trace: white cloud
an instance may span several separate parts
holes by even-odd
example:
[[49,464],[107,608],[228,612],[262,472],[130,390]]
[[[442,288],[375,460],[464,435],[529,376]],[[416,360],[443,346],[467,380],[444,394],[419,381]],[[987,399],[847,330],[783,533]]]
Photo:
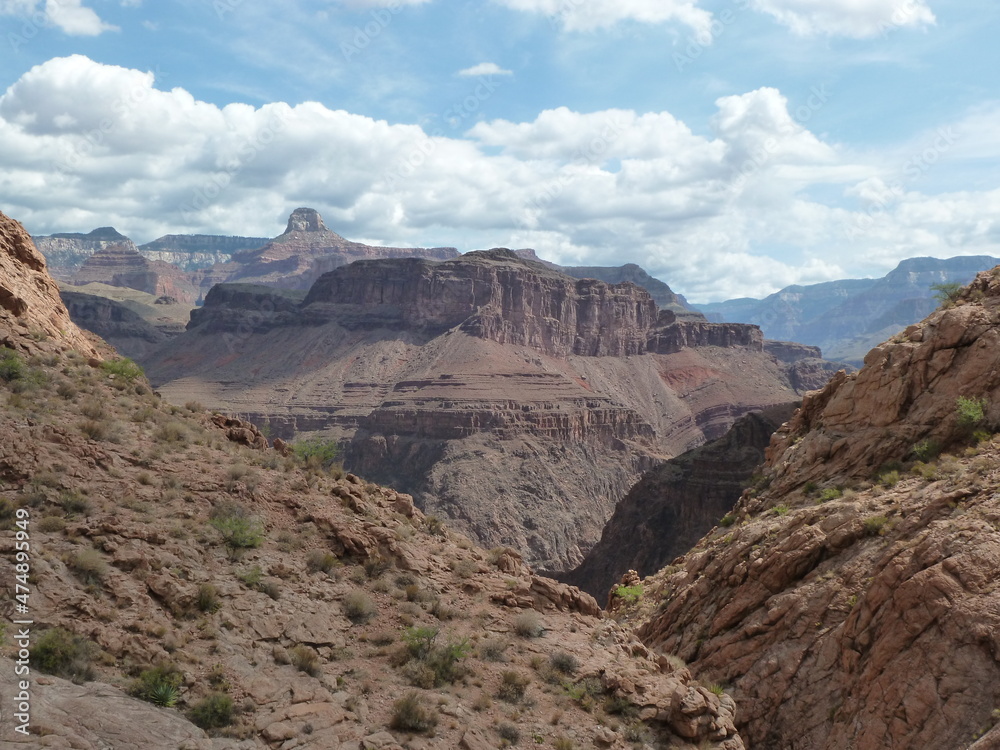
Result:
[[484,62],[468,68],[458,71],[457,75],[461,76],[470,77],[498,75],[512,75],[513,71],[502,68],[495,63],[489,62]]
[[0,15],[14,15],[25,19],[31,24],[51,24],[69,35],[80,36],[96,36],[106,31],[119,30],[118,27],[105,23],[94,10],[82,5],[82,0],[45,0],[44,7],[40,8],[41,0],[0,0]]
[[218,106],[197,100],[184,89],[157,89],[155,73],[100,64],[80,55],[50,60],[26,72],[0,99],[0,207],[39,234],[112,225],[143,243],[165,233],[203,232],[261,236],[278,235],[290,210],[302,204],[317,207],[335,231],[357,240],[404,245],[454,245],[464,250],[497,246],[530,247],[556,262],[592,265],[638,262],[696,301],[769,293],[780,286],[888,271],[900,259],[917,255],[1000,254],[1000,190],[930,193],[929,175],[966,153],[977,154],[980,139],[997,152],[1000,109],[983,109],[955,125],[956,138],[919,179],[906,181],[905,159],[929,153],[937,140],[933,132],[888,154],[852,154],[812,133],[777,90],[768,88],[719,99],[708,131],[700,134],[668,112],[546,110],[527,123],[496,120],[478,123],[460,138],[432,136],[416,125],[392,124],[314,103]]
[[859,38],[872,37],[903,28],[917,28],[934,24],[937,20],[925,0],[751,0],[753,8],[771,15],[799,35],[815,35],[844,36]]
[[623,21],[631,20],[647,23],[659,23],[675,21],[686,25],[703,34],[709,29],[712,17],[711,13],[697,7],[697,0],[494,0],[499,3],[515,10],[542,14],[559,23],[568,31],[586,31],[609,27]]

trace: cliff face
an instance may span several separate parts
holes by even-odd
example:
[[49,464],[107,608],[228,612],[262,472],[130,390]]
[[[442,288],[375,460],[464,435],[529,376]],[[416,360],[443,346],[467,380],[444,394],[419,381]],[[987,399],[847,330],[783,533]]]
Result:
[[[95,334],[114,346],[119,353],[135,360],[141,360],[148,356],[168,339],[171,334],[147,322],[141,315],[122,303],[100,296],[63,290],[60,294],[72,320],[82,328]],[[174,336],[181,331],[172,331]]]
[[157,296],[168,296],[185,303],[194,304],[199,294],[189,275],[174,266],[158,261],[151,261],[141,255],[130,241],[105,247],[89,256],[73,277],[72,282],[77,285],[100,283],[139,290]]
[[209,235],[176,235],[172,234],[163,236],[151,242],[139,246],[139,251],[144,257],[176,265],[186,271],[193,271],[209,268],[214,265],[228,263],[236,252],[260,248],[268,242],[269,238]]
[[112,227],[102,227],[87,233],[59,233],[48,236],[35,237],[34,242],[37,248],[45,257],[51,276],[68,282],[89,257],[98,251],[113,245],[132,242]]
[[653,464],[722,434],[743,413],[796,398],[788,380],[789,366],[764,353],[758,329],[745,326],[678,322],[668,310],[660,314],[646,292],[633,285],[574,279],[499,249],[442,262],[419,259],[360,261],[323,276],[303,298],[246,285],[216,287],[193,317],[188,332],[143,364],[160,388],[182,402],[192,399],[267,421],[276,436],[322,433],[341,441],[347,466],[416,496],[423,509],[448,517],[488,546],[511,545],[548,570],[574,567],[598,536],[617,499]]
[[[706,536],[677,566],[648,579],[647,588],[658,607],[640,630],[647,642],[681,655],[702,678],[728,684],[743,709],[742,729],[753,746],[820,748],[994,748],[1000,740],[993,709],[1000,699],[1000,600],[994,583],[1000,575],[1000,441],[988,433],[1000,423],[1000,271],[980,273],[956,305],[939,311],[870,353],[860,373],[837,376],[824,390],[806,396],[802,409],[772,440],[759,482],[742,497],[735,510],[736,524]],[[963,420],[958,397],[977,401],[984,411]],[[972,428],[988,431],[973,439]]]
[[578,586],[603,602],[611,588],[628,570],[634,570],[642,577],[654,574],[674,559],[686,553],[732,509],[754,472],[763,463],[765,450],[774,431],[791,416],[797,404],[789,404],[740,417],[725,435],[657,466],[644,474],[618,504],[599,541],[575,570],[556,575],[559,579]]
[[96,347],[72,321],[59,296],[58,287],[48,274],[44,257],[36,249],[29,235],[19,223],[0,213],[0,346],[32,353],[41,353],[73,347],[88,356],[98,356]]

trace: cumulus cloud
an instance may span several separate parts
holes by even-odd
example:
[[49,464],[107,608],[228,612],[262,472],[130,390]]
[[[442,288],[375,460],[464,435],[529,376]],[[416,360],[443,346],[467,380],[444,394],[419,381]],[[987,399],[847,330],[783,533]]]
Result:
[[497,75],[513,75],[513,71],[505,69],[495,63],[489,62],[484,62],[468,68],[458,71],[457,75],[461,76],[470,77]]
[[[44,7],[40,7],[42,0],[0,0],[0,14],[16,16],[26,19],[31,23],[41,23],[53,25],[69,35],[80,36],[97,36],[105,31],[118,30],[118,27],[105,23],[94,10],[83,5],[81,0],[45,0]],[[129,4],[127,0],[122,4]]]
[[[542,257],[577,266],[637,262],[695,301],[768,294],[780,286],[889,271],[904,256],[1000,253],[1000,190],[933,195],[899,169],[915,154],[926,160],[940,133],[903,145],[897,155],[851,154],[817,136],[776,89],[766,88],[718,99],[714,116],[700,133],[668,112],[546,110],[530,122],[482,121],[458,138],[433,135],[416,125],[389,123],[315,103],[218,106],[200,101],[182,88],[158,88],[156,71],[126,69],[75,56],[54,59],[30,69],[0,97],[0,207],[39,234],[112,225],[142,243],[166,233],[217,233],[272,237],[282,231],[288,212],[300,204],[319,208],[331,227],[349,238],[383,244],[456,246],[463,250],[500,246],[535,248]],[[1000,132],[1000,111],[984,110],[956,125],[954,144],[933,159],[935,170],[955,155],[977,152],[975,139]]]
[[586,31],[610,27],[620,22],[629,20],[647,23],[659,23],[675,21],[688,26],[700,33],[706,32],[711,24],[712,14],[696,6],[698,0],[494,0],[499,3],[515,10],[542,14],[557,22],[568,31]]
[[823,35],[862,38],[877,36],[900,28],[917,28],[934,24],[937,20],[925,0],[800,0],[750,0],[755,9],[771,15],[799,35]]

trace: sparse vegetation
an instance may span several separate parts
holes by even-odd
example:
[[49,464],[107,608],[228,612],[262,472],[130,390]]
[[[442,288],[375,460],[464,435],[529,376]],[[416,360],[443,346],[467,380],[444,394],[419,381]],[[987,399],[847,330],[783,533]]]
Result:
[[216,587],[211,584],[206,583],[199,586],[198,595],[196,603],[199,610],[206,613],[213,613],[217,611],[221,608],[221,602],[219,601],[218,594]]
[[517,745],[521,738],[521,733],[517,726],[509,722],[502,722],[497,725],[497,732],[501,739],[511,745]]
[[307,556],[306,561],[307,569],[311,572],[321,572],[328,573],[335,568],[340,566],[341,564],[338,558],[330,552],[325,550],[313,550]]
[[223,693],[212,693],[194,705],[189,713],[189,717],[194,724],[205,730],[222,728],[230,725],[233,721],[234,707],[232,699]]
[[360,590],[356,590],[348,593],[344,598],[342,602],[342,608],[345,616],[356,624],[362,624],[368,622],[376,616],[377,612],[375,605],[371,598],[364,592]]
[[960,298],[963,287],[962,283],[952,282],[943,282],[930,285],[930,290],[934,293],[933,296],[942,306],[949,307],[955,303]]
[[390,728],[400,731],[421,732],[427,732],[435,727],[437,723],[436,713],[426,707],[417,692],[412,692],[394,702],[390,724]]
[[2,349],[0,352],[0,380],[8,383],[25,377],[27,369],[23,359],[15,352],[9,349]]
[[170,707],[174,706],[178,700],[180,686],[183,682],[183,675],[177,667],[171,664],[161,664],[143,671],[128,689],[131,695],[159,706]]
[[101,363],[101,368],[108,373],[124,379],[130,383],[139,378],[144,377],[144,373],[141,367],[128,357],[115,360],[106,360]]
[[336,461],[340,452],[336,441],[324,439],[319,436],[298,441],[291,446],[294,455],[309,469],[318,471],[330,469]]
[[30,662],[33,667],[43,672],[65,678],[77,683],[93,680],[95,675],[91,664],[95,649],[90,642],[62,628],[56,628],[45,631],[38,639],[30,650]]
[[406,674],[417,687],[432,688],[453,682],[464,674],[464,669],[461,663],[471,650],[467,639],[448,640],[443,643],[438,642],[439,629],[427,627],[411,627],[404,632],[403,639],[405,646],[401,657],[406,666]]
[[88,548],[79,551],[72,556],[69,562],[69,566],[81,581],[87,585],[96,586],[101,584],[107,572],[107,565],[102,555],[96,549]]
[[505,702],[517,704],[524,700],[527,689],[531,682],[530,678],[512,670],[502,672],[501,682],[496,696]]
[[632,586],[626,586],[622,585],[618,586],[614,589],[614,595],[619,598],[628,605],[635,604],[640,600],[644,593],[642,584],[636,584]]
[[957,422],[960,428],[970,431],[982,424],[985,418],[985,411],[987,404],[985,399],[970,398],[963,396],[959,396],[956,401],[956,412]]
[[515,633],[521,637],[530,638],[539,638],[544,632],[545,628],[538,613],[533,610],[526,610],[515,616],[513,623],[513,628]]
[[579,669],[580,665],[579,661],[574,655],[561,651],[557,651],[550,656],[550,663],[552,668],[557,671],[567,675],[572,675]]
[[925,439],[913,445],[912,452],[917,461],[928,462],[934,460],[940,454],[941,450],[940,444],[933,440],[929,439]]
[[878,536],[884,534],[887,525],[890,521],[886,516],[880,515],[867,517],[863,522],[863,526],[865,531],[868,536]]
[[719,525],[727,528],[732,526],[737,520],[736,516],[732,513],[728,513],[719,520]]
[[246,549],[260,547],[263,542],[263,530],[258,520],[250,516],[248,512],[243,506],[233,503],[222,503],[214,508],[210,516],[210,523],[220,534],[223,542],[229,552],[230,559],[238,559]]
[[843,495],[843,491],[838,488],[826,488],[819,493],[818,500],[821,502],[827,502],[841,498]]
[[299,644],[293,648],[289,654],[290,661],[293,666],[299,670],[314,677],[320,673],[319,657],[315,650],[303,644]]

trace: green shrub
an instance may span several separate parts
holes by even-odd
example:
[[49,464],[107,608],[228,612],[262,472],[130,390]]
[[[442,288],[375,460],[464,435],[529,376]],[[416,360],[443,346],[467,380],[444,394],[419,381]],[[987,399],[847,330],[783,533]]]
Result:
[[437,723],[436,714],[424,706],[418,693],[412,692],[394,702],[390,724],[390,728],[400,731],[419,732],[426,732],[432,729]]
[[424,627],[412,627],[404,631],[403,638],[407,656],[413,663],[408,665],[407,675],[417,686],[431,688],[453,682],[464,674],[464,669],[461,663],[471,650],[467,639],[450,640],[440,644],[437,640],[440,631],[436,628]]
[[958,424],[961,428],[971,430],[981,424],[985,417],[985,410],[987,403],[985,399],[978,399],[959,396],[956,401],[956,414]]
[[637,706],[625,696],[611,695],[605,699],[603,708],[607,714],[612,715],[631,717],[637,714]]
[[61,628],[55,628],[44,632],[36,641],[29,653],[30,665],[43,672],[65,678],[77,683],[93,680],[95,676],[91,663],[95,649],[93,645],[81,637]]
[[225,727],[232,723],[234,708],[232,699],[227,695],[220,693],[213,693],[194,705],[189,713],[189,717],[194,724],[203,729],[212,729]]
[[737,520],[735,515],[731,513],[728,513],[719,520],[719,525],[727,528],[732,526]]
[[866,518],[863,522],[863,526],[867,535],[872,536],[878,536],[883,534],[886,526],[889,522],[889,518],[879,515]]
[[25,363],[17,353],[8,349],[3,349],[0,353],[0,380],[8,383],[25,377],[27,371]]
[[821,491],[818,498],[820,502],[827,502],[841,498],[843,494],[842,490],[838,488],[827,488]]
[[126,381],[131,382],[140,377],[144,377],[144,373],[141,367],[128,357],[115,360],[105,360],[100,364],[103,370],[118,377],[124,378]]
[[941,450],[940,444],[933,440],[929,439],[925,439],[915,444],[912,449],[912,453],[917,460],[923,462],[928,462],[934,460],[940,454]]
[[171,421],[158,428],[154,433],[153,437],[157,442],[161,442],[180,445],[187,443],[189,436],[188,430],[179,422]]
[[497,697],[506,702],[513,703],[519,703],[524,699],[527,689],[531,682],[530,678],[512,670],[502,672],[500,686],[498,690]]
[[342,603],[342,609],[346,617],[356,624],[362,624],[368,622],[376,616],[377,612],[375,605],[371,598],[365,592],[358,590],[350,592],[344,596]]
[[942,306],[950,306],[959,300],[963,288],[962,284],[954,282],[943,282],[930,285],[930,290],[934,292],[933,296]]
[[133,696],[157,705],[169,707],[175,705],[178,697],[180,687],[183,682],[183,675],[177,667],[171,664],[162,664],[143,671],[129,688],[129,693]]
[[44,516],[39,521],[36,527],[38,531],[45,532],[60,532],[64,530],[66,526],[66,520],[58,516]]
[[298,441],[291,446],[294,455],[302,461],[308,468],[316,470],[329,469],[338,458],[340,451],[336,441],[324,439],[319,436]]
[[632,586],[626,586],[622,585],[618,586],[614,589],[614,595],[622,600],[628,605],[634,604],[640,600],[644,592],[641,584],[637,584]]
[[214,508],[210,516],[210,524],[220,533],[223,542],[229,551],[231,559],[236,559],[246,549],[260,547],[263,542],[263,530],[258,520],[250,516],[244,507],[234,503],[222,503]]
[[781,516],[787,515],[790,511],[789,505],[785,504],[779,504],[775,506],[774,505],[773,510],[776,515]]
[[878,477],[878,483],[887,488],[890,488],[896,485],[900,480],[901,476],[899,470],[892,470],[881,473]]

